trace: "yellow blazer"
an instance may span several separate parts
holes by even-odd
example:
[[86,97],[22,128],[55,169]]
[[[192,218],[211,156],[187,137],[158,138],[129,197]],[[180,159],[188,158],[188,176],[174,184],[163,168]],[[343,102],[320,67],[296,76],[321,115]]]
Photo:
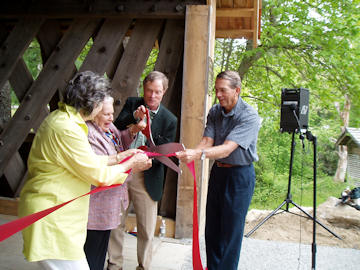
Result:
[[[72,107],[59,102],[59,109],[51,113],[43,122],[37,132],[32,145],[28,161],[28,179],[20,194],[19,216],[25,216],[62,203],[90,191],[91,184],[98,186],[119,183],[123,183],[128,175],[121,172],[120,166],[107,166],[108,156],[96,156],[87,140],[88,129],[80,114]],[[89,202],[89,195],[75,201],[54,212],[23,230],[24,248],[23,252],[27,260],[34,261],[50,259],[76,260],[85,258],[83,247],[86,237]]]

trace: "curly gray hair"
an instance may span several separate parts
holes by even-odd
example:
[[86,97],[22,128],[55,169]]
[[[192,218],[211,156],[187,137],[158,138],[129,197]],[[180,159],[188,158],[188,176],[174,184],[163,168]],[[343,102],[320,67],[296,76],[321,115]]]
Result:
[[69,83],[65,91],[63,100],[65,104],[72,106],[78,111],[81,110],[84,115],[90,115],[95,107],[97,107],[105,98],[111,94],[110,80],[91,71],[78,72]]

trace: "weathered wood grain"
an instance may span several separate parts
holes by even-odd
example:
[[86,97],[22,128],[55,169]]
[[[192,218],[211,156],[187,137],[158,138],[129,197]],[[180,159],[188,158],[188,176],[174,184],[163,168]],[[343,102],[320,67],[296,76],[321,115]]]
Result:
[[122,106],[118,106],[124,103],[127,97],[132,96],[137,96],[137,92],[136,92],[139,82],[141,76],[148,58],[158,36],[164,20],[137,20],[131,35],[130,40],[127,45],[114,76],[112,84],[114,91],[113,95],[115,100],[115,118],[120,111]]
[[163,99],[162,103],[167,107],[173,101],[174,93],[173,94],[174,89],[173,87],[178,70],[183,56],[184,40],[184,22],[181,20],[167,20],[162,38],[161,39],[158,57],[154,69],[163,72],[167,76],[169,80],[169,84],[168,89]]
[[84,1],[52,0],[50,5],[48,0],[27,1],[15,0],[3,2],[0,12],[0,16],[7,18],[17,16],[44,16],[49,17],[88,18],[113,17],[142,18],[184,18],[185,8],[186,5],[206,4],[206,0],[174,0],[170,1],[166,0],[141,0],[119,1],[110,0],[88,1]]
[[8,163],[10,157],[21,145],[28,133],[33,123],[38,117],[43,104],[47,104],[59,85],[66,84],[66,80],[71,76],[72,68],[75,60],[95,29],[99,21],[97,20],[76,20],[71,27],[65,34],[59,43],[57,47],[53,52],[44,66],[36,81],[32,84],[23,101],[8,125],[0,135],[0,175],[2,174]]
[[[210,30],[208,24],[210,14],[209,6],[188,6],[186,11],[185,42],[183,74],[182,108],[181,111],[181,125],[180,142],[184,144],[187,148],[194,148],[201,140],[205,124],[205,116],[206,98],[208,91],[208,78],[210,46]],[[193,178],[190,172],[184,164],[180,164],[183,172],[179,177],[178,181],[176,218],[182,221],[176,224],[176,237],[182,238],[192,236],[192,214],[193,182]],[[200,187],[204,173],[201,161],[195,162],[195,168],[197,172],[197,182],[199,213],[204,206],[200,205],[202,194]],[[200,219],[200,227],[202,222]]]
[[80,69],[80,71],[90,70],[97,73],[102,74],[108,69],[111,62],[116,53],[119,48],[130,25],[131,21],[130,19],[107,19],[102,26],[94,41],[93,45],[85,59]]
[[8,79],[13,70],[16,65],[17,61],[21,58],[25,50],[26,50],[38,31],[41,25],[45,20],[41,18],[33,19],[28,19],[26,18],[19,21],[6,39],[2,44],[0,52],[0,88],[2,88],[4,84]]

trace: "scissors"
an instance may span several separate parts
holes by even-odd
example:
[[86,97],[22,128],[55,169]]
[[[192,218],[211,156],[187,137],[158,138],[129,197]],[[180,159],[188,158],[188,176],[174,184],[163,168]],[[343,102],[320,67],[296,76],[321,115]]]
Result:
[[176,152],[185,150],[185,148],[183,144],[171,142],[171,143],[164,144],[157,146],[154,143],[151,131],[150,116],[149,111],[150,110],[146,109],[147,125],[143,131],[142,132],[147,138],[150,146],[146,148],[147,147],[140,149],[146,150],[155,154],[152,157],[156,159],[168,167],[172,169],[178,173],[181,173],[181,169],[167,156]]

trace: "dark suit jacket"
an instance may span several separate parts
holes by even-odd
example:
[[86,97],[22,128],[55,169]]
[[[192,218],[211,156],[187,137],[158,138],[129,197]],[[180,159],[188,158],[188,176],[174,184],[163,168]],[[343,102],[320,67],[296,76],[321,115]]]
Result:
[[[159,145],[175,141],[177,122],[177,118],[168,109],[161,105],[157,113],[152,120],[151,125],[151,131],[155,145]],[[164,178],[165,176],[164,165],[158,161],[154,159],[152,167],[144,172],[145,184],[146,189],[151,198],[155,201],[159,201],[162,198]],[[118,117],[114,123],[118,129],[123,130],[130,124],[137,123],[133,116],[133,112],[141,105],[145,105],[143,98],[133,97],[129,97]]]

